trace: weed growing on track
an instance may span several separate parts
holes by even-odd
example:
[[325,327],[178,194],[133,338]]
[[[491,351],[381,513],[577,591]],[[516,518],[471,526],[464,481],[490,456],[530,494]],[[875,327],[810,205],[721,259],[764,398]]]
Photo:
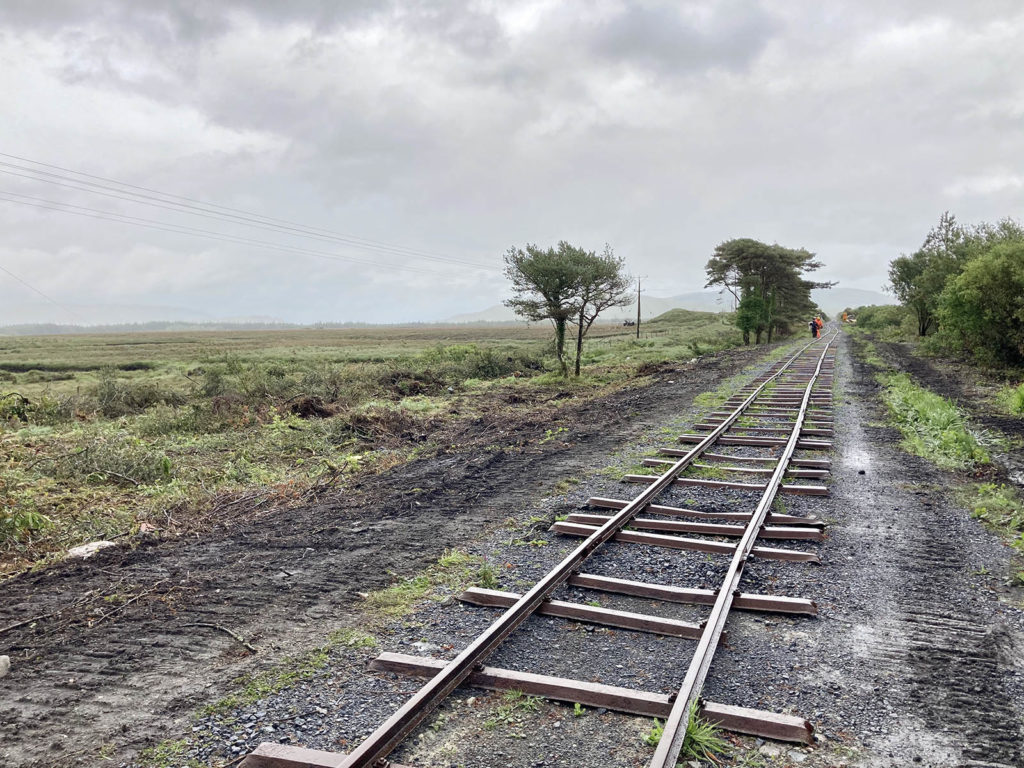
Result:
[[483,726],[484,730],[494,730],[500,726],[516,728],[522,725],[524,715],[538,712],[545,699],[541,697],[526,694],[519,690],[508,690],[502,696],[502,701],[493,712],[491,717],[484,721]]
[[[680,755],[680,761],[691,760],[708,760],[717,763],[716,756],[726,754],[732,746],[719,736],[720,730],[715,726],[699,716],[697,703],[693,702],[690,706],[683,746]],[[648,746],[657,747],[664,734],[664,725],[656,718],[650,729],[641,737]]]
[[909,452],[928,459],[941,467],[949,469],[962,469],[989,462],[989,456],[976,437],[967,428],[964,417],[954,404],[947,399],[915,385],[907,374],[883,374],[878,377],[884,387],[882,396],[894,421],[904,436],[904,445]]

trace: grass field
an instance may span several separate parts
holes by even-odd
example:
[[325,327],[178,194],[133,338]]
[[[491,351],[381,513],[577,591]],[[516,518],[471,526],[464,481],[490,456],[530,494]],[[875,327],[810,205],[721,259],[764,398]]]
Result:
[[148,532],[171,535],[202,530],[229,506],[235,512],[309,501],[355,474],[377,471],[442,447],[433,438],[444,424],[499,409],[528,408],[538,392],[569,389],[581,395],[597,394],[638,380],[653,362],[681,360],[740,343],[729,316],[675,310],[644,326],[642,339],[632,338],[633,329],[615,325],[595,326],[583,349],[584,376],[567,381],[556,374],[548,326],[418,327],[313,330],[0,337],[0,574],[59,557],[72,545]]

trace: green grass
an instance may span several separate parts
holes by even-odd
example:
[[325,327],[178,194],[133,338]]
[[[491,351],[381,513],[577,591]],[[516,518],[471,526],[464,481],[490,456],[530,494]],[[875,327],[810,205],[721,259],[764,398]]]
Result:
[[497,581],[497,570],[481,556],[471,555],[459,549],[449,549],[444,552],[435,564],[416,576],[403,579],[386,588],[370,593],[366,599],[367,606],[374,612],[387,617],[399,617],[411,613],[417,605],[429,599],[443,599],[445,595],[460,592],[475,582],[486,588],[493,588]]
[[1013,415],[1024,416],[1024,383],[1016,386],[1006,386],[997,393],[996,398],[998,406],[1004,411]]
[[[717,764],[717,756],[726,754],[730,748],[730,744],[719,736],[720,730],[699,716],[697,703],[693,702],[689,709],[683,746],[679,756],[680,761],[695,760],[707,760]],[[649,746],[656,747],[660,742],[664,734],[664,725],[655,718],[650,729],[641,738]]]
[[883,386],[882,397],[889,409],[892,419],[904,436],[904,447],[911,453],[926,458],[943,468],[956,469],[969,468],[989,461],[988,453],[981,445],[976,436],[969,431],[962,413],[947,399],[915,385],[907,374],[883,374],[878,377]]
[[[738,337],[729,316],[679,310],[645,324],[639,341],[628,328],[610,324],[593,326],[584,348],[584,376],[566,381],[555,373],[548,326],[374,328],[282,331],[227,331],[0,337],[0,575],[58,559],[67,548],[100,538],[128,540],[142,528],[167,536],[204,532],[215,522],[217,507],[229,502],[240,515],[253,505],[298,506],[359,474],[384,471],[406,460],[451,448],[442,439],[451,422],[507,415],[509,411],[556,408],[551,392],[587,397],[634,385],[663,362],[688,360],[699,352],[736,345]],[[539,442],[560,441],[566,428],[555,423]],[[557,490],[568,491],[568,479]]]
[[178,768],[183,765],[189,768],[200,768],[203,764],[195,760],[185,760],[184,756],[190,747],[187,740],[169,740],[142,750],[139,755],[140,764],[146,768]]
[[866,338],[863,330],[859,331],[853,331],[855,335],[859,336],[859,343],[856,347],[857,353],[861,360],[875,368],[881,370],[887,370],[891,367],[882,359],[874,342]]

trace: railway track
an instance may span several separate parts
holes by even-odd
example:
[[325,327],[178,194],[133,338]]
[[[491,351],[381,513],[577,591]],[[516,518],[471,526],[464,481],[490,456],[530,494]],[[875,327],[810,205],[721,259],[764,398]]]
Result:
[[[514,689],[548,698],[665,719],[664,734],[649,765],[653,768],[674,767],[681,751],[689,718],[695,714],[732,731],[807,744],[813,740],[813,726],[803,718],[703,700],[701,692],[732,609],[815,616],[816,604],[802,597],[742,592],[741,581],[745,565],[753,559],[817,563],[814,552],[775,546],[773,540],[817,541],[823,538],[823,523],[817,519],[776,513],[772,506],[778,494],[826,495],[832,432],[832,389],[835,332],[770,367],[676,442],[642,463],[661,474],[631,474],[622,479],[647,486],[633,499],[590,498],[591,511],[573,514],[551,527],[557,533],[584,539],[577,547],[524,594],[473,588],[462,594],[463,601],[506,610],[451,661],[384,652],[372,663],[375,669],[428,678],[426,684],[349,754],[264,742],[241,763],[242,768],[403,768],[387,758],[460,684],[493,689]],[[484,662],[528,617],[537,614],[697,641],[693,656],[677,693],[670,695],[484,666]],[[727,556],[730,563],[717,589],[633,581],[585,572],[588,560],[601,548],[638,545]],[[699,624],[553,599],[554,591],[564,585],[669,602],[710,606],[705,618]],[[696,486],[728,494],[728,500],[709,511],[654,503],[678,486]],[[736,501],[737,496],[758,499],[750,504]]]

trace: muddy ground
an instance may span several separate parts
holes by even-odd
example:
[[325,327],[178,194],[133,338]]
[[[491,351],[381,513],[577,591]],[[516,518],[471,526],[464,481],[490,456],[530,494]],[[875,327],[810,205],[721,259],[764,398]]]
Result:
[[[546,408],[459,424],[446,439],[451,445],[439,454],[360,481],[316,506],[230,519],[209,535],[185,540],[144,540],[136,548],[107,550],[85,562],[70,562],[0,584],[0,654],[11,655],[12,672],[0,681],[0,763],[12,766],[56,766],[90,764],[97,753],[121,762],[145,747],[187,728],[188,715],[231,689],[231,680],[323,642],[329,630],[359,623],[359,594],[378,589],[435,561],[446,547],[464,544],[550,490],[560,480],[580,474],[600,457],[630,442],[638,432],[669,417],[756,357],[754,350],[736,350],[703,357],[695,364],[661,367],[651,384],[577,402],[569,395]],[[231,630],[260,649],[255,659],[223,630]]]
[[[441,656],[453,654],[494,617],[492,610],[432,602],[379,635],[381,648],[339,653],[315,678],[226,714],[196,718],[195,710],[230,690],[229,679],[322,641],[328,629],[360,622],[359,593],[384,586],[397,574],[412,574],[456,543],[514,568],[502,574],[502,588],[523,588],[574,544],[528,522],[579,508],[589,495],[633,495],[608,474],[591,474],[577,487],[552,493],[557,482],[610,462],[629,462],[695,417],[691,400],[752,360],[749,354],[729,353],[681,370],[664,370],[650,387],[574,404],[519,422],[474,425],[449,452],[366,480],[352,494],[306,509],[241,521],[205,540],[161,542],[5,583],[0,627],[65,607],[59,616],[0,635],[0,653],[10,653],[15,667],[0,684],[0,757],[15,766],[95,764],[99,753],[116,764],[133,763],[137,749],[164,739],[189,739],[188,747],[164,765],[227,765],[264,739],[347,750],[416,688],[413,681],[366,670],[378,649]],[[808,749],[742,738],[728,763],[749,766],[910,766],[1005,768],[1024,765],[1024,591],[1012,585],[1013,553],[956,504],[953,492],[967,480],[903,453],[878,400],[873,370],[854,356],[856,341],[844,337],[840,347],[831,497],[787,500],[792,513],[818,515],[830,523],[819,566],[756,561],[746,577],[760,589],[818,600],[819,619],[735,614],[705,691],[710,699],[803,715],[814,721],[820,741]],[[598,710],[579,714],[555,703],[502,719],[500,695],[462,690],[398,752],[399,760],[422,766],[643,766],[652,749],[642,742],[651,721]],[[579,674],[613,684],[668,692],[678,685],[693,642],[590,628],[550,619],[532,619],[493,663],[557,674]],[[668,580],[673,571],[687,587],[718,565],[679,553],[651,555],[624,547],[607,556],[639,578]],[[925,386],[950,386],[947,373],[892,350]],[[77,605],[92,590],[121,609],[89,628],[92,602]],[[221,630],[186,626],[199,622],[231,628],[260,648],[255,660]],[[632,610],[654,611],[578,590],[568,598]],[[968,409],[978,398],[968,384],[961,394]],[[493,443],[519,448],[494,452]]]

